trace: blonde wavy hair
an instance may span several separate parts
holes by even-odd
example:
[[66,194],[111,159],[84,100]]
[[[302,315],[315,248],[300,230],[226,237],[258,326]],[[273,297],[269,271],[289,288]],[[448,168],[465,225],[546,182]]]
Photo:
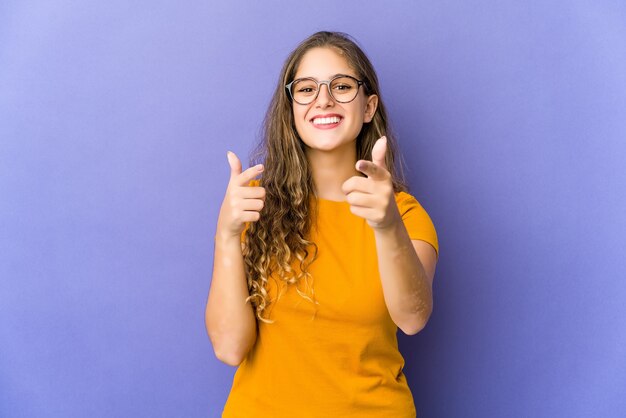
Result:
[[[281,71],[278,83],[264,120],[261,138],[251,160],[252,164],[263,162],[265,169],[259,185],[266,189],[265,203],[259,221],[249,224],[243,242],[243,252],[250,295],[246,301],[251,301],[258,319],[267,323],[274,322],[262,315],[275,300],[270,300],[267,291],[268,280],[272,274],[287,285],[296,285],[297,292],[304,298],[317,305],[308,268],[317,256],[317,245],[309,239],[316,217],[316,191],[310,166],[305,153],[305,146],[297,134],[292,111],[292,103],[285,86],[293,80],[302,57],[312,48],[331,48],[344,57],[360,79],[364,81],[364,91],[366,95],[376,94],[379,98],[377,110],[371,122],[364,124],[356,140],[357,158],[371,160],[372,149],[377,139],[386,134],[388,144],[386,160],[396,192],[406,190],[400,165],[395,164],[396,143],[389,129],[387,114],[379,89],[379,82],[373,66],[363,51],[348,34],[322,31],[314,34],[302,42],[288,57]],[[299,287],[299,283],[305,283],[304,292]]]

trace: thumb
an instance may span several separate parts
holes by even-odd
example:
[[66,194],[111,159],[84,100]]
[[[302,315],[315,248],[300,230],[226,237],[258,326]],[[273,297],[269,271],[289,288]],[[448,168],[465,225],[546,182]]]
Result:
[[227,153],[227,157],[230,168],[231,171],[230,176],[231,179],[236,176],[242,173],[242,166],[240,161],[238,157],[233,152],[229,151]]
[[387,150],[387,138],[384,136],[377,140],[372,150],[372,162],[376,165],[385,169],[387,169],[385,161],[385,158]]

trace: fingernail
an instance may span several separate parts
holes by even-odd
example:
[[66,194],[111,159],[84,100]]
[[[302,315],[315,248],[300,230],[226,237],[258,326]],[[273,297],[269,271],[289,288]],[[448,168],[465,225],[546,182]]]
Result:
[[263,164],[259,164],[255,166],[255,169],[259,171],[263,171],[264,169],[264,168]]

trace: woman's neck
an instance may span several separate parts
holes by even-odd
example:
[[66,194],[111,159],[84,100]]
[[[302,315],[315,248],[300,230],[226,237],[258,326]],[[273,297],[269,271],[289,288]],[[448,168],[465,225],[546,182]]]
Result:
[[308,148],[306,152],[312,172],[318,198],[329,200],[340,201],[346,200],[341,188],[343,183],[352,176],[358,176],[360,173],[355,169],[356,159],[356,149],[353,143],[352,146],[348,146],[330,151],[322,151]]

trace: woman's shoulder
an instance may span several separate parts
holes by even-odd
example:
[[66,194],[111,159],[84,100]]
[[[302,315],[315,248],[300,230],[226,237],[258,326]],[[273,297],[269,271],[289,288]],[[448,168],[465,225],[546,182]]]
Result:
[[403,221],[412,240],[422,240],[431,244],[438,253],[439,249],[436,229],[430,216],[414,196],[404,191],[395,193],[395,199]]
[[419,202],[413,195],[405,191],[395,192],[395,200],[402,215],[403,209],[408,210],[414,207],[418,207],[423,210],[424,210],[422,206]]

